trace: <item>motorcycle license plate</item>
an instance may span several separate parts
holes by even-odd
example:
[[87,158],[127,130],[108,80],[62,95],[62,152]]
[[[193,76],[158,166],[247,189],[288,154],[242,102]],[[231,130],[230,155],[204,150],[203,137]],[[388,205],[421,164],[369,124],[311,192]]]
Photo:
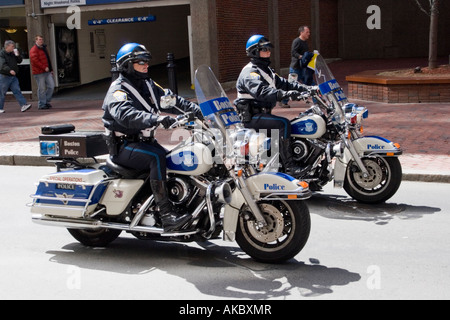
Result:
[[57,183],[55,187],[56,187],[56,189],[73,190],[75,190],[76,185],[74,184]]

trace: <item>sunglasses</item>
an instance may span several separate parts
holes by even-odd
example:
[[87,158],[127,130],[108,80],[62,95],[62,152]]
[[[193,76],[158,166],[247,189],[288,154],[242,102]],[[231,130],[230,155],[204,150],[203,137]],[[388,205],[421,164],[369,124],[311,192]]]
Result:
[[144,65],[148,65],[149,64],[149,60],[140,60],[132,62],[142,66]]
[[264,47],[259,50],[262,52],[270,52],[271,50],[271,48],[269,47]]

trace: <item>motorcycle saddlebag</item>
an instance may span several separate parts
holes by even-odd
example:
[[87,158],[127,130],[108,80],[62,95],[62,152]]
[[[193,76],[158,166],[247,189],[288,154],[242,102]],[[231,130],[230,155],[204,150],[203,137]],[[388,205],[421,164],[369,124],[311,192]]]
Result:
[[79,170],[73,170],[58,172],[44,176],[40,180],[35,194],[31,196],[34,199],[31,205],[31,212],[40,214],[66,217],[79,218],[88,216],[93,213],[104,194],[109,182],[103,180],[107,177],[103,171],[94,169],[81,169]]

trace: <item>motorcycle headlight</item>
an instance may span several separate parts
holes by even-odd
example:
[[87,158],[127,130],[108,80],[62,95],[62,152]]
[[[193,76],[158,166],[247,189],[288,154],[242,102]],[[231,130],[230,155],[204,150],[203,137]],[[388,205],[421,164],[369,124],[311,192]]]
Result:
[[249,151],[250,155],[254,157],[268,150],[268,148],[270,145],[270,139],[267,138],[265,134],[260,133],[256,133],[252,135],[251,136],[249,142]]

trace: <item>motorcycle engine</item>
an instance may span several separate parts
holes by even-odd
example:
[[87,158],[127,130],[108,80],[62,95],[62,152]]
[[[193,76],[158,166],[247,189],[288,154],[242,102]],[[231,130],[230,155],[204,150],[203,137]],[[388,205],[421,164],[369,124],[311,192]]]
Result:
[[297,162],[299,162],[305,159],[307,156],[309,152],[309,149],[306,142],[302,140],[296,140],[291,144],[293,159]]
[[187,179],[180,177],[171,177],[167,182],[169,200],[173,203],[177,205],[182,205],[186,203],[191,197],[193,188]]

